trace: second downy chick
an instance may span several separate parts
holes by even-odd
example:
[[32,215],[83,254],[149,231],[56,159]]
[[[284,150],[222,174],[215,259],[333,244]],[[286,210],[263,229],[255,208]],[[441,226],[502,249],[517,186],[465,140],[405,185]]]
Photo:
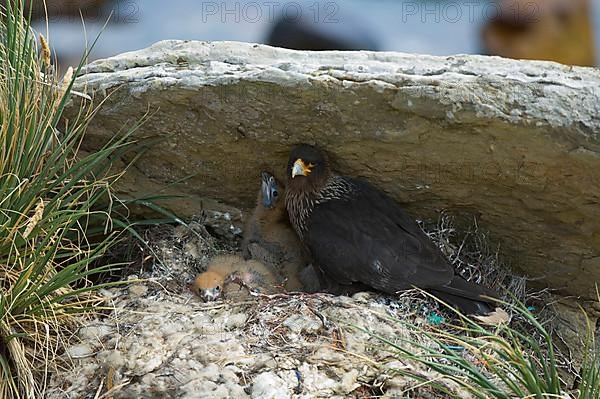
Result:
[[193,292],[206,302],[213,301],[223,298],[236,299],[242,299],[248,296],[249,290],[262,293],[269,294],[281,291],[283,282],[279,276],[271,269],[262,263],[255,260],[244,260],[240,255],[221,255],[213,258],[209,264],[206,271],[197,276],[190,287]]

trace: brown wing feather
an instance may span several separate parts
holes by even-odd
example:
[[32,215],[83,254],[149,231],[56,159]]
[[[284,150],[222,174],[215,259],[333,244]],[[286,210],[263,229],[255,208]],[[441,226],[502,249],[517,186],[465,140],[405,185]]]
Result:
[[382,291],[390,293],[409,288],[414,285],[424,288],[443,286],[451,282],[454,272],[437,248],[395,201],[364,182],[354,182],[357,189],[350,198],[329,200],[315,207],[309,221],[305,241],[317,263],[321,265],[331,277],[342,283],[361,282]]

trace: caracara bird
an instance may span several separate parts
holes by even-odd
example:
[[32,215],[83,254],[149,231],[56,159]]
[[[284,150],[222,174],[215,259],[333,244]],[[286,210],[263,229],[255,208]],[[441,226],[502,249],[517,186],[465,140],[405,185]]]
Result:
[[291,223],[315,262],[328,277],[342,284],[362,283],[377,290],[390,294],[415,287],[424,289],[446,302],[457,307],[465,314],[484,315],[493,314],[494,303],[482,296],[496,297],[492,291],[455,275],[454,270],[437,247],[421,230],[416,223],[392,198],[366,182],[334,174],[331,170],[326,155],[318,148],[308,145],[300,145],[292,150],[287,167],[288,174],[285,201]]
[[343,286],[328,278],[320,270],[313,267],[302,244],[290,223],[285,204],[285,186],[269,172],[261,172],[261,186],[257,198],[257,204],[251,217],[245,226],[242,250],[245,259],[255,259],[279,271],[285,281],[284,285],[285,291],[324,292],[335,294],[351,294],[366,288],[360,285],[348,286]]
[[269,294],[280,291],[283,283],[277,274],[267,266],[255,260],[246,260],[238,255],[221,255],[213,258],[209,264],[206,271],[197,276],[190,286],[190,290],[206,302],[213,301],[223,298],[233,297],[239,299],[244,296],[245,290]]

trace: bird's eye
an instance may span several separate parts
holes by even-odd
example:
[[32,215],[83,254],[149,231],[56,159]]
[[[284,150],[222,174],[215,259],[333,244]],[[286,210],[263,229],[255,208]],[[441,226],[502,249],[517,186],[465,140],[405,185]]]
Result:
[[216,286],[215,289],[218,293],[221,289],[221,287],[220,286]]
[[272,193],[272,196],[275,198],[279,197],[278,196],[278,191],[274,190]]

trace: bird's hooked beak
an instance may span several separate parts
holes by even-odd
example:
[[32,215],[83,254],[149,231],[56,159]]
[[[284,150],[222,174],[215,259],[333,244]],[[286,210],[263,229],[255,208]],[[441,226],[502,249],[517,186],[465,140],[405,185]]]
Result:
[[292,173],[292,178],[299,175],[306,176],[310,173],[311,173],[314,166],[311,162],[307,165],[306,165],[303,160],[299,158],[294,163],[291,171]]
[[262,183],[261,187],[262,193],[262,203],[265,208],[270,208],[274,207],[279,194],[278,192],[277,183],[274,178],[270,173],[266,172],[262,172]]

